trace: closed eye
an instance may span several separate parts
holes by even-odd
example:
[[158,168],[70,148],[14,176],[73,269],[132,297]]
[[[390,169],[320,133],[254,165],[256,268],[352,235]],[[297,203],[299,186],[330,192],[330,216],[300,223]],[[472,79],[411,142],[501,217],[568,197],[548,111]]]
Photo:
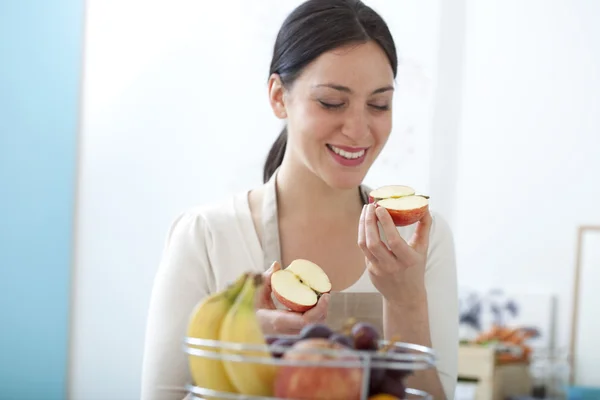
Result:
[[319,103],[324,107],[328,109],[336,109],[340,108],[345,104],[343,103],[329,103],[319,100]]
[[371,104],[369,106],[379,111],[386,111],[390,109],[391,108],[387,105],[382,106]]

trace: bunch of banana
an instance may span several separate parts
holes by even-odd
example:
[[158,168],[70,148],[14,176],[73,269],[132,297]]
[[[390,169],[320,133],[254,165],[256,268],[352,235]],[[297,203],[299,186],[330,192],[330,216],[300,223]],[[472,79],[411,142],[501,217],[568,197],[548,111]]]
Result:
[[[226,315],[221,327],[220,341],[254,345],[265,345],[266,341],[255,313],[255,299],[257,291],[263,283],[263,277],[258,273],[247,278],[244,286],[235,303]],[[224,360],[223,364],[231,381],[240,394],[271,397],[274,390],[274,381],[277,370],[276,365],[270,364],[232,361]],[[248,357],[267,358],[273,357],[268,350],[221,350],[225,354]]]
[[[232,284],[222,291],[206,298],[195,307],[189,322],[187,334],[191,338],[197,338],[242,344],[265,345],[266,342],[255,313],[255,301],[256,293],[263,283],[262,274],[245,273]],[[188,360],[193,383],[197,386],[222,392],[261,396],[272,396],[276,369],[275,365],[223,360],[191,355]],[[218,349],[204,346],[193,346],[208,351],[237,356],[264,357],[272,357],[269,351]]]
[[[187,337],[210,340],[218,340],[223,320],[235,302],[247,279],[249,274],[243,274],[233,283],[223,290],[204,299],[194,308],[189,321],[187,331]],[[190,372],[194,385],[212,390],[233,393],[237,393],[226,372],[220,359],[189,355],[188,360]],[[219,349],[215,347],[199,346],[189,346],[206,351],[218,353]]]

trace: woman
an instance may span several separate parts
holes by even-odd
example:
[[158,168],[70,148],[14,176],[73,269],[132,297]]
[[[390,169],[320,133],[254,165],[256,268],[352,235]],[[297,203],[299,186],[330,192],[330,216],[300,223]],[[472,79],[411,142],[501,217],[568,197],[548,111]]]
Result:
[[[182,214],[172,225],[154,286],[149,312],[143,370],[142,399],[180,399],[185,396],[184,385],[189,382],[186,357],[180,346],[192,308],[204,297],[221,289],[246,270],[267,271],[266,275],[297,258],[309,259],[322,266],[331,279],[334,292],[370,291],[381,293],[385,337],[399,336],[405,341],[434,347],[439,357],[437,368],[418,372],[409,380],[409,386],[426,390],[436,398],[453,398],[457,373],[458,321],[456,275],[452,237],[447,224],[438,216],[428,215],[411,227],[396,228],[386,210],[367,205],[368,189],[362,181],[389,137],[392,127],[392,101],[397,65],[395,45],[387,26],[378,14],[357,0],[309,0],[299,6],[285,20],[276,39],[268,84],[268,95],[275,116],[286,121],[286,126],[268,154],[264,169],[264,184],[253,190],[235,195],[231,200],[194,208]],[[275,309],[269,300],[257,314],[266,332],[295,333],[307,323],[325,321],[330,296],[324,295],[314,309],[302,314]],[[387,244],[381,240],[378,221],[387,239]]]

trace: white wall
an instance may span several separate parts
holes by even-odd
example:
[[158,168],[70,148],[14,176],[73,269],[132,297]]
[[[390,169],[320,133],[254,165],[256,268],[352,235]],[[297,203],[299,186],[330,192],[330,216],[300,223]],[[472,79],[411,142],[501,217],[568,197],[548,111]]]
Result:
[[490,1],[468,3],[462,122],[458,145],[458,178],[455,221],[460,281],[464,286],[513,288],[517,291],[555,292],[559,297],[557,344],[564,347],[569,339],[576,231],[578,224],[600,224],[600,77],[600,27],[596,24],[600,16],[600,3],[592,0],[564,1]]
[[[432,201],[452,223],[456,236],[461,285],[482,288],[500,286],[520,292],[536,291],[557,293],[560,299],[558,341],[563,346],[568,339],[576,225],[600,223],[598,184],[600,136],[600,80],[594,72],[600,70],[600,29],[593,24],[600,15],[600,4],[594,1],[459,1],[456,7],[440,6],[439,1],[403,2],[369,1],[388,19],[405,60],[400,74],[393,140],[367,180],[373,184],[401,180],[433,194]],[[83,137],[80,173],[79,210],[70,388],[72,399],[136,399],[138,395],[147,302],[166,230],[173,217],[189,205],[224,196],[260,183],[262,161],[281,124],[271,116],[266,97],[266,82],[272,42],[280,21],[300,0],[248,2],[237,0],[211,3],[211,11],[195,0],[151,2],[89,1],[87,13]],[[217,15],[228,15],[228,29]],[[235,141],[243,151],[229,147]]]
[[[168,226],[176,214],[194,204],[213,200],[260,184],[262,161],[280,128],[280,122],[272,116],[267,99],[266,84],[272,46],[278,26],[299,0],[201,2],[194,0],[132,1],[111,0],[87,2],[83,116],[78,212],[69,397],[75,400],[128,400],[138,398],[146,314],[152,282]],[[400,74],[393,138],[367,181],[372,185],[397,181],[410,184],[425,193],[429,187],[429,160],[432,101],[436,85],[439,8],[437,0],[422,2],[368,1],[389,21],[403,60]]]

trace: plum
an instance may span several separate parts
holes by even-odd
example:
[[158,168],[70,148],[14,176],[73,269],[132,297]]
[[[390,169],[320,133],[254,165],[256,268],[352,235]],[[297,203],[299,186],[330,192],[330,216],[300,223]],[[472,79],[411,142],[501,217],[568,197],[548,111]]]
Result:
[[360,322],[352,326],[351,334],[353,338],[354,344],[355,349],[360,350],[377,350],[379,346],[379,334],[376,328],[372,325],[368,323]]
[[305,326],[300,332],[299,335],[300,339],[316,338],[320,338],[327,339],[334,333],[329,327],[323,324],[310,324]]
[[405,399],[406,389],[403,379],[395,379],[390,376],[386,374],[380,383],[376,393],[372,394],[387,394],[392,395],[400,399]]
[[354,345],[353,340],[349,337],[345,335],[338,333],[334,333],[328,338],[333,342],[335,342],[340,344],[348,348],[352,349]]
[[[273,343],[270,344],[273,346],[277,346],[285,348],[289,348],[293,346],[298,340],[297,339],[287,338],[276,339]],[[272,354],[274,358],[280,358],[284,355],[284,351],[277,349],[272,349]]]

